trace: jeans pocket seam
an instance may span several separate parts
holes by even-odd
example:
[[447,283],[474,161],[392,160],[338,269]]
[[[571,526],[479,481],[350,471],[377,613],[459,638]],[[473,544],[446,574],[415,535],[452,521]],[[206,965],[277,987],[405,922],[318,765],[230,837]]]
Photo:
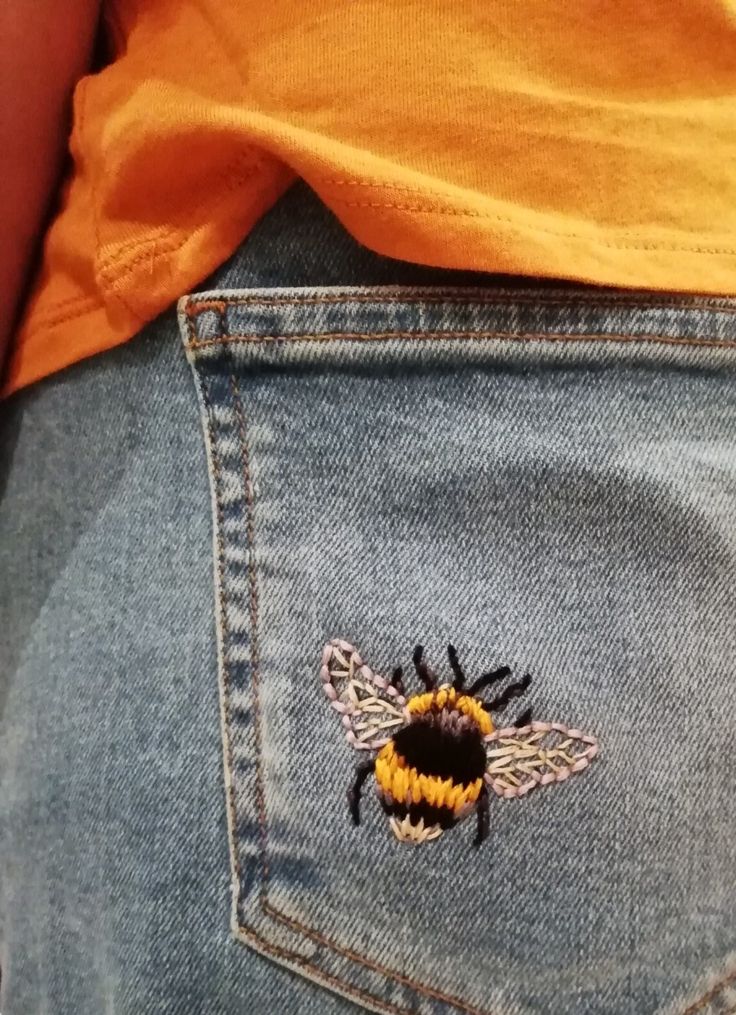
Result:
[[[255,530],[254,509],[255,502],[251,472],[246,418],[236,377],[230,374],[228,385],[239,443],[240,479],[244,492],[245,526],[248,551],[248,570],[247,587],[251,686],[256,769],[256,810],[258,821],[258,850],[259,884],[252,889],[257,895],[259,909],[266,918],[289,927],[298,936],[321,944],[336,955],[429,999],[451,1006],[465,1015],[498,1015],[489,1009],[476,1007],[461,999],[424,984],[362,956],[320,932],[281,912],[267,897],[269,877],[267,846],[268,829],[264,798],[259,688],[260,670],[257,634],[258,628],[258,601],[257,568],[253,547]],[[206,423],[213,483],[213,498],[218,607],[218,622],[222,644],[220,664],[221,711],[225,781],[233,896],[232,928],[235,938],[254,941],[265,951],[310,972],[315,978],[392,1015],[411,1015],[412,1008],[400,1006],[389,1000],[378,996],[315,963],[309,958],[263,937],[257,930],[242,921],[239,910],[243,888],[237,808],[234,797],[232,739],[232,690],[230,676],[227,615],[231,605],[225,578],[225,551],[222,465],[212,401],[208,393],[206,381],[200,377],[199,382]]]
[[[233,867],[233,935],[241,940],[257,942],[263,950],[312,974],[313,979],[392,1015],[409,1015],[413,1007],[403,1007],[348,980],[346,971],[338,975],[306,956],[270,940],[240,919],[239,904],[249,893],[257,894],[259,910],[267,919],[288,927],[301,939],[305,938],[322,945],[354,966],[362,966],[388,981],[411,990],[424,997],[450,1006],[466,1015],[492,1015],[489,1009],[475,1007],[460,998],[451,996],[367,958],[281,911],[269,900],[268,831],[265,809],[260,728],[256,733],[257,791],[257,807],[260,842],[260,883],[249,890],[244,889],[239,854],[243,839],[238,835],[231,761],[226,757],[230,748],[232,727],[227,668],[227,649],[222,649],[221,701],[226,758],[226,790],[230,829],[230,850]],[[258,728],[260,723],[258,688],[260,669],[258,646],[258,565],[253,549],[255,530],[254,510],[255,498],[252,481],[248,427],[237,379],[230,364],[229,388],[239,445],[238,455],[245,492],[248,574],[246,595],[248,600],[252,708],[254,726]],[[204,404],[213,479],[213,505],[218,514],[216,524],[219,616],[223,621],[228,611],[227,590],[222,578],[227,537],[222,530],[223,488],[218,459],[220,453],[217,414],[206,393],[208,381],[195,369]],[[683,1011],[683,1015],[696,1015],[736,980],[736,972],[721,980],[698,1000]],[[187,315],[188,340],[185,344],[190,360],[194,362],[198,345],[193,340],[194,325],[191,315]],[[211,345],[225,345],[232,341],[253,341],[252,337],[226,336],[205,343]],[[282,340],[333,339],[336,335],[283,336]],[[692,341],[663,336],[662,340],[684,345],[705,345],[703,340]],[[578,339],[582,336],[542,334],[538,338]],[[623,340],[653,341],[650,336],[621,336]],[[713,344],[736,348],[736,341],[724,340]],[[483,337],[474,332],[466,336],[451,331],[450,337]],[[425,333],[410,333],[406,336],[419,339],[432,336]],[[403,337],[401,332],[389,332],[387,337]],[[363,334],[352,337],[371,339],[377,336]],[[520,337],[495,334],[491,337]],[[603,340],[611,336],[595,336]]]
[[676,337],[662,334],[592,333],[569,334],[552,331],[531,332],[515,331],[427,331],[388,331],[377,333],[356,332],[287,334],[226,335],[208,339],[191,339],[187,345],[188,351],[234,344],[253,344],[346,341],[378,342],[398,339],[423,341],[440,340],[475,341],[499,340],[517,342],[547,342],[570,343],[588,342],[666,345],[707,349],[736,349],[736,339]]

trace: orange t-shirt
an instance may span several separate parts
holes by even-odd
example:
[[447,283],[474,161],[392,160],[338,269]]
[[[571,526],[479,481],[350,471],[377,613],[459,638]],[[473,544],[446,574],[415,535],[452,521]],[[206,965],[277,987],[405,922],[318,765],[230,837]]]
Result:
[[270,0],[261,4],[239,0],[117,0],[107,12],[116,55],[111,65],[81,81],[75,93],[71,176],[46,241],[42,268],[13,348],[6,390],[16,389],[84,357],[123,342],[225,260],[297,175],[305,179],[357,239],[382,254],[437,266],[574,279],[611,285],[736,295],[736,11],[733,0],[582,0],[561,4],[532,0]]

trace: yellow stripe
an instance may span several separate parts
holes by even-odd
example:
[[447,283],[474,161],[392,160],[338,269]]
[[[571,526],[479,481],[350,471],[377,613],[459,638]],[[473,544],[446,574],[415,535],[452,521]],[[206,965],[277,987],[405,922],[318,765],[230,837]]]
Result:
[[493,724],[489,714],[478,700],[466,695],[458,694],[456,690],[450,686],[445,685],[436,691],[423,693],[410,698],[406,705],[410,715],[421,715],[433,708],[451,708],[472,718],[484,736],[493,732]]
[[443,779],[437,776],[421,774],[413,767],[407,767],[405,759],[395,751],[394,744],[390,742],[382,748],[376,759],[375,775],[379,786],[383,792],[391,795],[394,800],[408,804],[424,801],[433,806],[446,807],[457,813],[465,809],[468,804],[476,802],[482,789],[483,779],[479,778],[466,787],[455,783],[450,779]]

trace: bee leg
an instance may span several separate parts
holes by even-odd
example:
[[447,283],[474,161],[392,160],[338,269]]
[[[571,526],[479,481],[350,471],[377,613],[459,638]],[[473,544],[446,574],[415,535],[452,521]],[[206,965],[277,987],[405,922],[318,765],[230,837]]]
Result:
[[414,650],[413,655],[413,662],[417,674],[424,684],[427,690],[430,691],[435,690],[436,682],[427,665],[423,657],[424,650],[422,645],[417,645]]
[[484,783],[476,804],[477,826],[476,836],[473,842],[474,847],[479,847],[489,834],[489,798],[487,786],[484,781]]
[[353,822],[357,826],[360,822],[360,803],[362,787],[368,776],[374,772],[376,760],[372,759],[357,766],[355,781],[347,793],[348,803]]
[[465,675],[461,667],[459,662],[456,648],[452,644],[448,644],[447,649],[450,665],[454,675],[454,681],[453,686],[456,690],[460,690],[464,687],[465,679]]
[[394,669],[390,683],[400,694],[404,695],[404,687],[402,678],[403,674],[403,669],[400,665]]
[[504,666],[494,671],[490,672],[484,674],[475,681],[466,692],[470,695],[476,695],[479,691],[492,684],[510,675],[511,671],[508,666]]
[[522,695],[528,687],[531,681],[531,676],[527,673],[521,680],[510,685],[494,699],[485,706],[489,711],[501,710],[511,700]]
[[520,728],[529,725],[532,719],[532,709],[533,708],[529,707],[519,716],[513,724],[515,727]]

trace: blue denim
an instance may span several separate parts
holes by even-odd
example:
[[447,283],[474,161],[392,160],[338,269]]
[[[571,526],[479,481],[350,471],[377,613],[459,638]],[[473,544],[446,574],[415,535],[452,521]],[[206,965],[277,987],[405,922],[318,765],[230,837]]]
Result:
[[[2,409],[0,838],[2,1013],[331,1013],[367,1010],[404,1015],[722,1015],[736,1005],[735,626],[736,527],[736,303],[471,278],[381,259],[357,246],[302,188],[294,188],[217,275],[128,344],[17,395]],[[357,762],[318,679],[322,649],[334,637],[347,638],[380,674],[403,664],[405,684],[415,689],[410,655],[418,641],[443,677],[450,640],[471,678],[504,664],[533,677],[527,698],[537,718],[580,728],[598,737],[601,754],[585,772],[516,800],[491,799],[489,839],[474,850],[472,819],[415,849],[395,840],[369,782],[356,828],[344,800]]]

